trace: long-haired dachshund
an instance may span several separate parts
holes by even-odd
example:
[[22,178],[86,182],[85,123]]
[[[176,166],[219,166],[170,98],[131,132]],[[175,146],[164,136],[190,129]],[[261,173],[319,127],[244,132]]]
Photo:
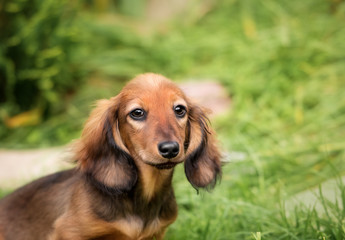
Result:
[[37,240],[41,239],[56,240],[122,239],[163,239],[167,226],[174,222],[177,216],[177,207],[172,186],[173,169],[178,164],[184,162],[186,176],[194,188],[212,188],[221,172],[220,154],[215,144],[213,132],[209,127],[204,111],[192,103],[177,86],[163,76],[150,73],[138,76],[125,86],[118,95],[108,100],[100,100],[87,121],[80,140],[75,145],[75,159],[78,165],[75,169],[59,172],[39,179],[17,190],[0,201],[0,240]]

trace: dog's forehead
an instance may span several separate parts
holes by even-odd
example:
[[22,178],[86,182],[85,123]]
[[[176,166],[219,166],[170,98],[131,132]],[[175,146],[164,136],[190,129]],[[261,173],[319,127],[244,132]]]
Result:
[[132,102],[136,100],[147,104],[150,103],[155,104],[159,104],[172,102],[179,101],[184,101],[185,96],[181,89],[171,81],[163,76],[155,74],[143,74],[130,81],[123,90],[122,93],[127,99],[127,100]]
[[178,89],[178,88],[172,81],[161,75],[157,74],[141,74],[129,82],[124,89],[139,90],[150,90],[155,91],[160,89],[163,88]]

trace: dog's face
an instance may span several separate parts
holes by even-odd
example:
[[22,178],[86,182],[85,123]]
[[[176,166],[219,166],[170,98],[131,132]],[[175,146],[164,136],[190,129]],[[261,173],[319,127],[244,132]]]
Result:
[[188,115],[188,102],[182,91],[169,81],[161,77],[156,77],[147,79],[138,78],[125,87],[120,95],[121,104],[119,111],[119,129],[122,140],[130,155],[137,161],[142,161],[146,164],[150,165],[159,169],[169,169],[173,167],[177,164],[184,161],[186,154],[185,149]]
[[178,163],[185,162],[185,172],[189,181],[195,188],[213,186],[220,172],[220,155],[214,141],[213,132],[207,125],[207,119],[203,110],[191,102],[177,86],[163,76],[155,74],[144,74],[137,77],[124,87],[120,94],[108,100],[101,100],[87,122],[83,132],[81,140],[77,143],[77,153],[76,158],[82,171],[86,172],[91,178],[95,180],[107,190],[111,190],[117,193],[128,191],[136,184],[138,177],[138,171],[143,173],[143,169],[152,168],[167,171],[171,169]]

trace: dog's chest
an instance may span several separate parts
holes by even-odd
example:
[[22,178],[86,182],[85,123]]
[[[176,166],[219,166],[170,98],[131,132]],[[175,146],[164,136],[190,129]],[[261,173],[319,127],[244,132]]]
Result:
[[146,239],[150,239],[154,237],[157,239],[165,232],[166,227],[175,221],[177,216],[177,206],[173,196],[170,196],[167,200],[163,201],[153,202],[150,204],[136,204],[136,208],[131,209],[133,213],[128,213],[124,216],[112,222],[113,226],[124,235],[131,239],[137,239],[135,240]]
[[135,216],[130,216],[132,217],[128,217],[125,219],[117,220],[114,224],[115,228],[122,233],[122,234],[127,236],[132,239],[138,239],[138,240],[152,237],[160,233],[168,223],[167,222],[163,220],[158,218],[158,217],[145,224],[143,220],[139,217]]
[[163,235],[165,230],[168,225],[175,221],[177,214],[177,207],[174,195],[172,189],[168,188],[167,190],[149,200],[142,197],[141,191],[134,192],[134,194],[126,196],[122,198],[111,199],[109,198],[101,198],[103,205],[96,204],[97,202],[90,204],[90,207],[95,206],[93,210],[97,219],[94,219],[99,223],[99,227],[104,226],[104,230],[100,231],[96,239],[131,239],[135,240],[146,239],[162,239],[158,237]]

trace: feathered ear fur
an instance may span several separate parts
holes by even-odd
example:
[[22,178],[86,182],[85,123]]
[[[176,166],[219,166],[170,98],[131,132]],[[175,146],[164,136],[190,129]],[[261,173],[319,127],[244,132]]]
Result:
[[84,128],[81,139],[76,143],[76,160],[79,165],[79,168],[86,174],[88,178],[94,185],[105,193],[114,194],[119,194],[130,191],[137,181],[137,170],[133,160],[126,150],[119,134],[118,125],[118,97],[115,97],[109,100],[102,100],[97,103],[97,107],[93,110]]
[[187,157],[185,163],[185,173],[187,178],[194,188],[213,188],[217,180],[221,173],[221,169],[220,154],[218,148],[216,147],[214,135],[213,131],[208,127],[208,120],[204,111],[199,106],[191,105],[189,112],[188,124],[186,136],[186,141],[185,145]]

